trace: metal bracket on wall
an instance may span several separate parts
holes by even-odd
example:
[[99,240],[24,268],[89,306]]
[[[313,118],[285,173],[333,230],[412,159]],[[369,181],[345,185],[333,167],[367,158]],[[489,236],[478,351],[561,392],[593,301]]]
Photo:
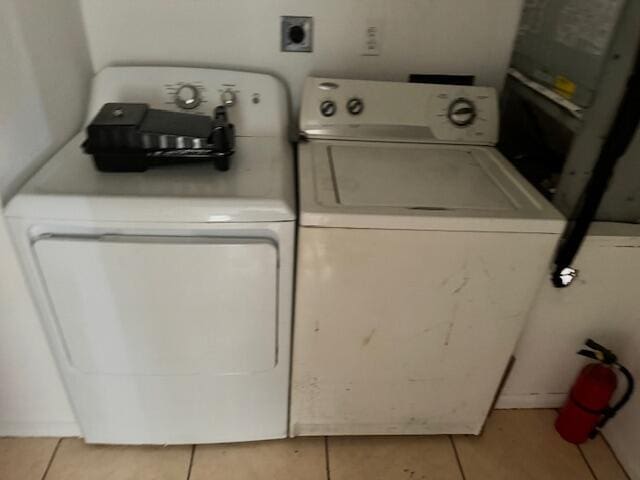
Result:
[[[570,266],[574,259],[588,232],[589,227],[593,221],[618,161],[626,152],[640,124],[640,55],[637,51],[633,70],[627,82],[626,88],[612,127],[609,132],[601,150],[590,179],[583,191],[574,213],[571,217],[561,240],[555,259],[555,269],[552,275],[552,283],[557,288],[567,287],[572,283],[576,271]],[[572,269],[574,274],[569,274]]]

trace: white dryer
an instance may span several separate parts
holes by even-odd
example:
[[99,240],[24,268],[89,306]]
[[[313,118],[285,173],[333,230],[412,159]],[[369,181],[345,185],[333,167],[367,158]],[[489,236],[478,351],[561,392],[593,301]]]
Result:
[[301,134],[309,140],[299,145],[300,210],[292,382],[291,435],[393,434],[477,434],[481,430],[512,353],[538,286],[549,269],[550,261],[565,220],[493,147],[497,140],[498,118],[496,95],[492,88],[428,85],[311,78],[305,83],[300,124]]
[[41,315],[43,325],[86,442],[166,444],[240,441],[285,437],[287,432],[295,222],[296,216],[293,153],[287,138],[289,105],[283,84],[268,75],[206,69],[142,67],[115,67],[102,70],[94,80],[87,121],[107,102],[142,102],[156,108],[178,111],[188,105],[189,111],[208,115],[221,101],[229,106],[229,117],[236,127],[236,150],[229,172],[219,172],[209,163],[166,166],[139,173],[103,173],[96,170],[91,159],[80,151],[85,132],[80,132],[35,175],[12,200],[5,212]]

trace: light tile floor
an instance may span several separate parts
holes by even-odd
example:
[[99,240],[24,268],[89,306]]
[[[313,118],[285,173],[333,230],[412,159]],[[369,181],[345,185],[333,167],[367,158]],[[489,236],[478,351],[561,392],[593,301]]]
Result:
[[394,437],[349,437],[305,438],[240,444],[166,447],[134,447],[86,445],[79,439],[32,438],[26,439],[0,438],[0,480],[277,480],[526,480],[530,479],[595,480],[624,480],[628,479],[604,440],[600,438],[578,447],[566,443],[554,432],[553,423],[556,413],[552,410],[505,410],[493,412],[482,436]]

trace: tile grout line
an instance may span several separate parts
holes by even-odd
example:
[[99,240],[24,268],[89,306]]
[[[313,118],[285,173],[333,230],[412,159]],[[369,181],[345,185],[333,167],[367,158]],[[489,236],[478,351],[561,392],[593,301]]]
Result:
[[455,458],[460,472],[462,477],[462,480],[466,480],[466,476],[459,455],[455,442],[452,435],[448,435],[451,444],[453,449]]
[[187,475],[186,480],[190,480],[192,471],[194,457],[196,446],[197,445],[193,444],[191,449],[191,453],[189,462]]
[[330,468],[329,449],[329,441],[327,436],[324,437],[325,449],[325,460],[326,474],[326,478],[327,480],[331,480]]
[[50,458],[45,469],[41,478],[41,480],[45,480],[48,474],[55,457],[58,451],[60,445],[62,441],[62,438],[58,438],[58,440],[53,450]]
[[600,436],[606,446],[620,468],[623,472],[625,476],[628,480],[631,478],[626,469],[622,464],[619,459],[616,453],[605,436],[601,433],[600,432]]
[[[584,452],[580,446],[580,445],[575,444],[577,445],[575,445],[580,455],[587,467],[590,473],[594,480],[599,480],[588,459]],[[558,408],[554,409],[558,414],[560,413],[562,409],[561,408]]]
[[[580,455],[587,467],[590,473],[594,480],[599,480],[588,459],[581,447],[580,445],[576,445],[576,447]],[[560,408],[553,409],[558,413],[562,410]],[[626,476],[626,472],[623,468],[623,471]]]
[[579,445],[576,445],[576,447],[579,452],[579,453],[587,467],[592,476],[594,480],[598,480],[598,478],[595,473],[585,454],[582,449]]

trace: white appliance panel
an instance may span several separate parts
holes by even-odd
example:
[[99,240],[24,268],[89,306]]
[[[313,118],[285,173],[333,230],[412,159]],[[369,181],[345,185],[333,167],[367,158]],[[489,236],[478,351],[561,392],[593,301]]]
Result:
[[483,232],[449,232],[324,228],[299,228],[299,254],[297,268],[296,311],[292,384],[291,431],[293,435],[446,434],[476,434],[480,432],[536,291],[546,271],[557,237],[546,234],[510,234]]
[[[425,143],[436,143],[494,145],[498,138],[498,113],[497,96],[493,87],[461,86],[319,78],[306,78],[300,116],[300,129],[303,135],[309,138],[391,141]],[[473,108],[471,123],[461,126],[451,123],[449,116],[452,109],[461,100],[465,101],[463,107]],[[349,100],[358,99],[363,106],[358,114],[349,113]],[[323,102],[332,102],[336,112],[329,116],[323,115],[321,109]]]
[[120,173],[102,172],[95,169],[92,159],[81,151],[81,144],[86,137],[84,133],[79,133],[38,172],[9,204],[6,214],[10,217],[28,217],[76,220],[114,221],[217,222],[288,221],[295,219],[295,194],[291,146],[285,138],[249,137],[238,138],[230,170],[225,172],[218,171],[209,163],[170,165],[151,169],[145,172]]
[[235,103],[228,108],[228,115],[236,130],[236,145],[229,172],[218,172],[211,163],[179,164],[153,168],[146,172],[110,173],[96,171],[90,156],[83,153],[81,145],[86,137],[84,130],[80,132],[34,175],[8,205],[5,215],[12,217],[48,218],[90,221],[237,222],[272,221],[290,221],[296,218],[294,169],[291,145],[288,140],[288,104],[286,90],[281,83],[269,75],[200,68],[158,67],[107,67],[98,73],[94,79],[86,120],[88,124],[105,102],[144,102],[155,108],[186,112],[176,105],[174,98],[177,86],[187,84],[196,86],[204,101],[197,109],[187,111],[210,116],[213,108],[222,102],[222,94],[230,90],[234,92]]
[[337,146],[329,147],[329,156],[335,175],[335,188],[340,204],[348,206],[367,206],[421,208],[428,210],[508,210],[518,206],[503,191],[484,165],[489,159],[478,150],[430,149],[400,149],[391,147]]
[[385,228],[398,229],[559,233],[564,229],[565,220],[557,210],[518,173],[516,169],[492,147],[330,140],[318,140],[299,144],[299,173],[301,208],[300,219],[301,225],[348,228]]
[[[86,442],[122,444],[180,444],[230,442],[282,438],[287,435],[290,353],[295,227],[295,222],[216,223],[178,223],[156,222],[139,223],[123,222],[77,222],[12,218],[9,223],[48,338]],[[277,361],[273,368],[257,372],[220,374],[217,365],[210,364],[193,374],[127,375],[86,373],[73,366],[58,324],[58,317],[54,309],[34,246],[47,235],[61,239],[65,237],[151,237],[172,238],[179,243],[200,242],[205,238],[205,244],[237,243],[239,239],[255,239],[260,244],[267,242],[277,246]],[[251,292],[239,292],[248,299]]]
[[276,363],[277,339],[277,249],[270,241],[255,239],[224,239],[117,236],[106,236],[98,239],[46,237],[36,242],[34,247],[71,367],[88,374],[107,375],[145,375],[248,374],[272,369]]

